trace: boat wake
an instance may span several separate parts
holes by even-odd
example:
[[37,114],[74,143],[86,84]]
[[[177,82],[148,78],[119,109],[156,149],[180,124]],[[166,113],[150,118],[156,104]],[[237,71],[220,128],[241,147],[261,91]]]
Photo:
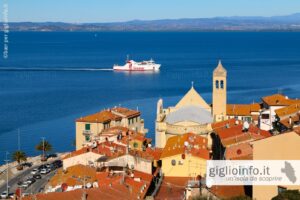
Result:
[[113,71],[113,69],[105,68],[40,68],[26,68],[4,67],[0,67],[0,71]]

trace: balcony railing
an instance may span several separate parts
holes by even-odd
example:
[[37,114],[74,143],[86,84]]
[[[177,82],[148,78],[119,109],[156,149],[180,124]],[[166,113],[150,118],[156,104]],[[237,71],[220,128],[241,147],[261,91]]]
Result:
[[83,135],[91,135],[91,131],[89,130],[83,130]]

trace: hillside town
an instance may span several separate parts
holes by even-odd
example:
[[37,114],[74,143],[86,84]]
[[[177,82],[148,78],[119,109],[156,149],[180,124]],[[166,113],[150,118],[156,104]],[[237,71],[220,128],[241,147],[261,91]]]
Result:
[[[206,174],[206,164],[208,160],[300,160],[300,99],[293,99],[281,94],[277,94],[261,97],[260,101],[247,104],[227,104],[227,72],[220,60],[212,75],[212,103],[206,102],[193,85],[175,106],[164,107],[163,99],[158,99],[156,110],[155,129],[155,141],[148,137],[148,131],[144,124],[141,112],[130,108],[120,107],[108,108],[87,116],[79,117],[75,120],[76,132],[76,150],[62,155],[62,165],[49,180],[43,192],[24,196],[22,200],[63,200],[72,199],[76,200],[119,199],[194,199],[202,197],[206,199],[230,199],[236,197],[242,197],[260,200],[271,199],[276,196],[282,191],[291,190],[299,190],[300,186],[221,186],[215,185],[208,187],[205,180]],[[15,199],[21,199],[16,195]]]

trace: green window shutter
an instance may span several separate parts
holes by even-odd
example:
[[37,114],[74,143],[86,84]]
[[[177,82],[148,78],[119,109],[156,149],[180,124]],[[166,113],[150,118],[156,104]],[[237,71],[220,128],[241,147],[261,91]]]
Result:
[[90,130],[90,124],[85,124],[85,130]]

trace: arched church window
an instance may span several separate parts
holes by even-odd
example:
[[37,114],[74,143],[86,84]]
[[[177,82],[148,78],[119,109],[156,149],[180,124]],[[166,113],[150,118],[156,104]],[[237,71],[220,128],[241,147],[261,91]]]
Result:
[[220,85],[221,89],[224,89],[224,82],[225,81],[221,80]]
[[219,80],[216,80],[216,88],[219,89]]

